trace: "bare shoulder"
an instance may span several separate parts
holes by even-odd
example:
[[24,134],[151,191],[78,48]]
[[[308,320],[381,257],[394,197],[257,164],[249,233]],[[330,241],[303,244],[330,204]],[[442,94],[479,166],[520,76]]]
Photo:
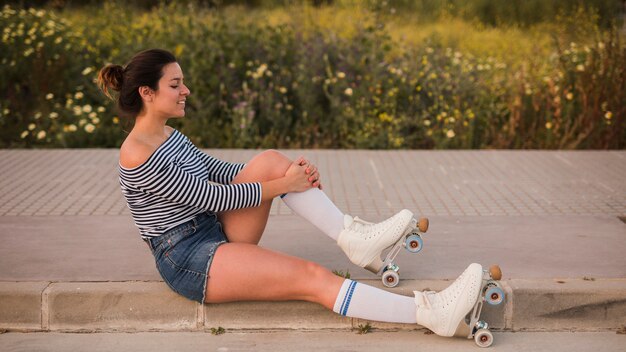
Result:
[[165,126],[164,135],[160,136],[147,136],[131,132],[127,137],[120,148],[120,163],[122,167],[129,169],[135,168],[146,162],[150,157],[169,137],[175,130],[169,126]]
[[154,152],[155,150],[154,146],[143,142],[140,140],[136,139],[129,135],[123,143],[120,149],[120,156],[119,160],[121,166],[125,168],[130,169],[137,167],[145,163]]

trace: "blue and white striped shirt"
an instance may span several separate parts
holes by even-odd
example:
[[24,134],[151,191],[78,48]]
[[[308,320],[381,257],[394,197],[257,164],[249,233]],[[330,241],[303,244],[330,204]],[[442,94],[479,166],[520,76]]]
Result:
[[229,184],[245,165],[225,162],[203,153],[183,134],[174,130],[165,142],[142,164],[134,168],[125,168],[119,164],[120,185],[135,222],[143,238],[157,237],[172,228],[191,219],[196,215],[203,212],[218,212],[261,205],[262,192],[260,183]]

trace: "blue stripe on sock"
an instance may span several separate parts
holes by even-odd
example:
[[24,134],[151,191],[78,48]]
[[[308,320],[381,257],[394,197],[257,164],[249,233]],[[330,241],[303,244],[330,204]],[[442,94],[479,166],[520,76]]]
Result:
[[341,314],[342,314],[343,311],[348,297],[348,294],[350,291],[351,286],[354,284],[354,281],[350,281],[348,288],[345,293],[344,296],[341,307],[338,313]]
[[344,299],[344,303],[341,310],[341,315],[346,316],[348,311],[351,299],[357,283],[356,281],[353,281],[350,286],[348,290]]

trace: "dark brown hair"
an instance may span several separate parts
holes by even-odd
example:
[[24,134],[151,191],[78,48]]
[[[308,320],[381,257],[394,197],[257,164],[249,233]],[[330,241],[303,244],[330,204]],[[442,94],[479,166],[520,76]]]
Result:
[[[158,83],[163,75],[163,67],[171,63],[177,62],[175,56],[171,53],[165,50],[159,49],[149,49],[137,53],[124,67],[114,64],[108,64],[101,69],[98,76],[98,84],[101,90],[110,98],[115,101],[120,114],[124,117],[131,119],[135,118],[143,108],[143,103],[138,88],[142,86],[147,86],[154,90],[158,90]],[[111,90],[115,91],[119,93],[116,98],[111,94]]]

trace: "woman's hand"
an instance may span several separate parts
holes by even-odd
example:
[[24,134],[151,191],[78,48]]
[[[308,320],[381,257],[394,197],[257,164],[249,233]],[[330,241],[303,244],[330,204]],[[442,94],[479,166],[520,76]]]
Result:
[[310,163],[302,157],[298,157],[291,165],[284,176],[289,179],[289,182],[292,192],[302,192],[314,187],[317,187],[321,189],[320,176],[316,166]]
[[318,187],[321,191],[322,187],[320,180],[320,175],[317,168],[314,164],[312,164],[307,160],[303,158],[302,159],[301,165],[308,165],[308,166],[305,172],[309,175],[310,175],[309,180],[312,184],[313,187]]

